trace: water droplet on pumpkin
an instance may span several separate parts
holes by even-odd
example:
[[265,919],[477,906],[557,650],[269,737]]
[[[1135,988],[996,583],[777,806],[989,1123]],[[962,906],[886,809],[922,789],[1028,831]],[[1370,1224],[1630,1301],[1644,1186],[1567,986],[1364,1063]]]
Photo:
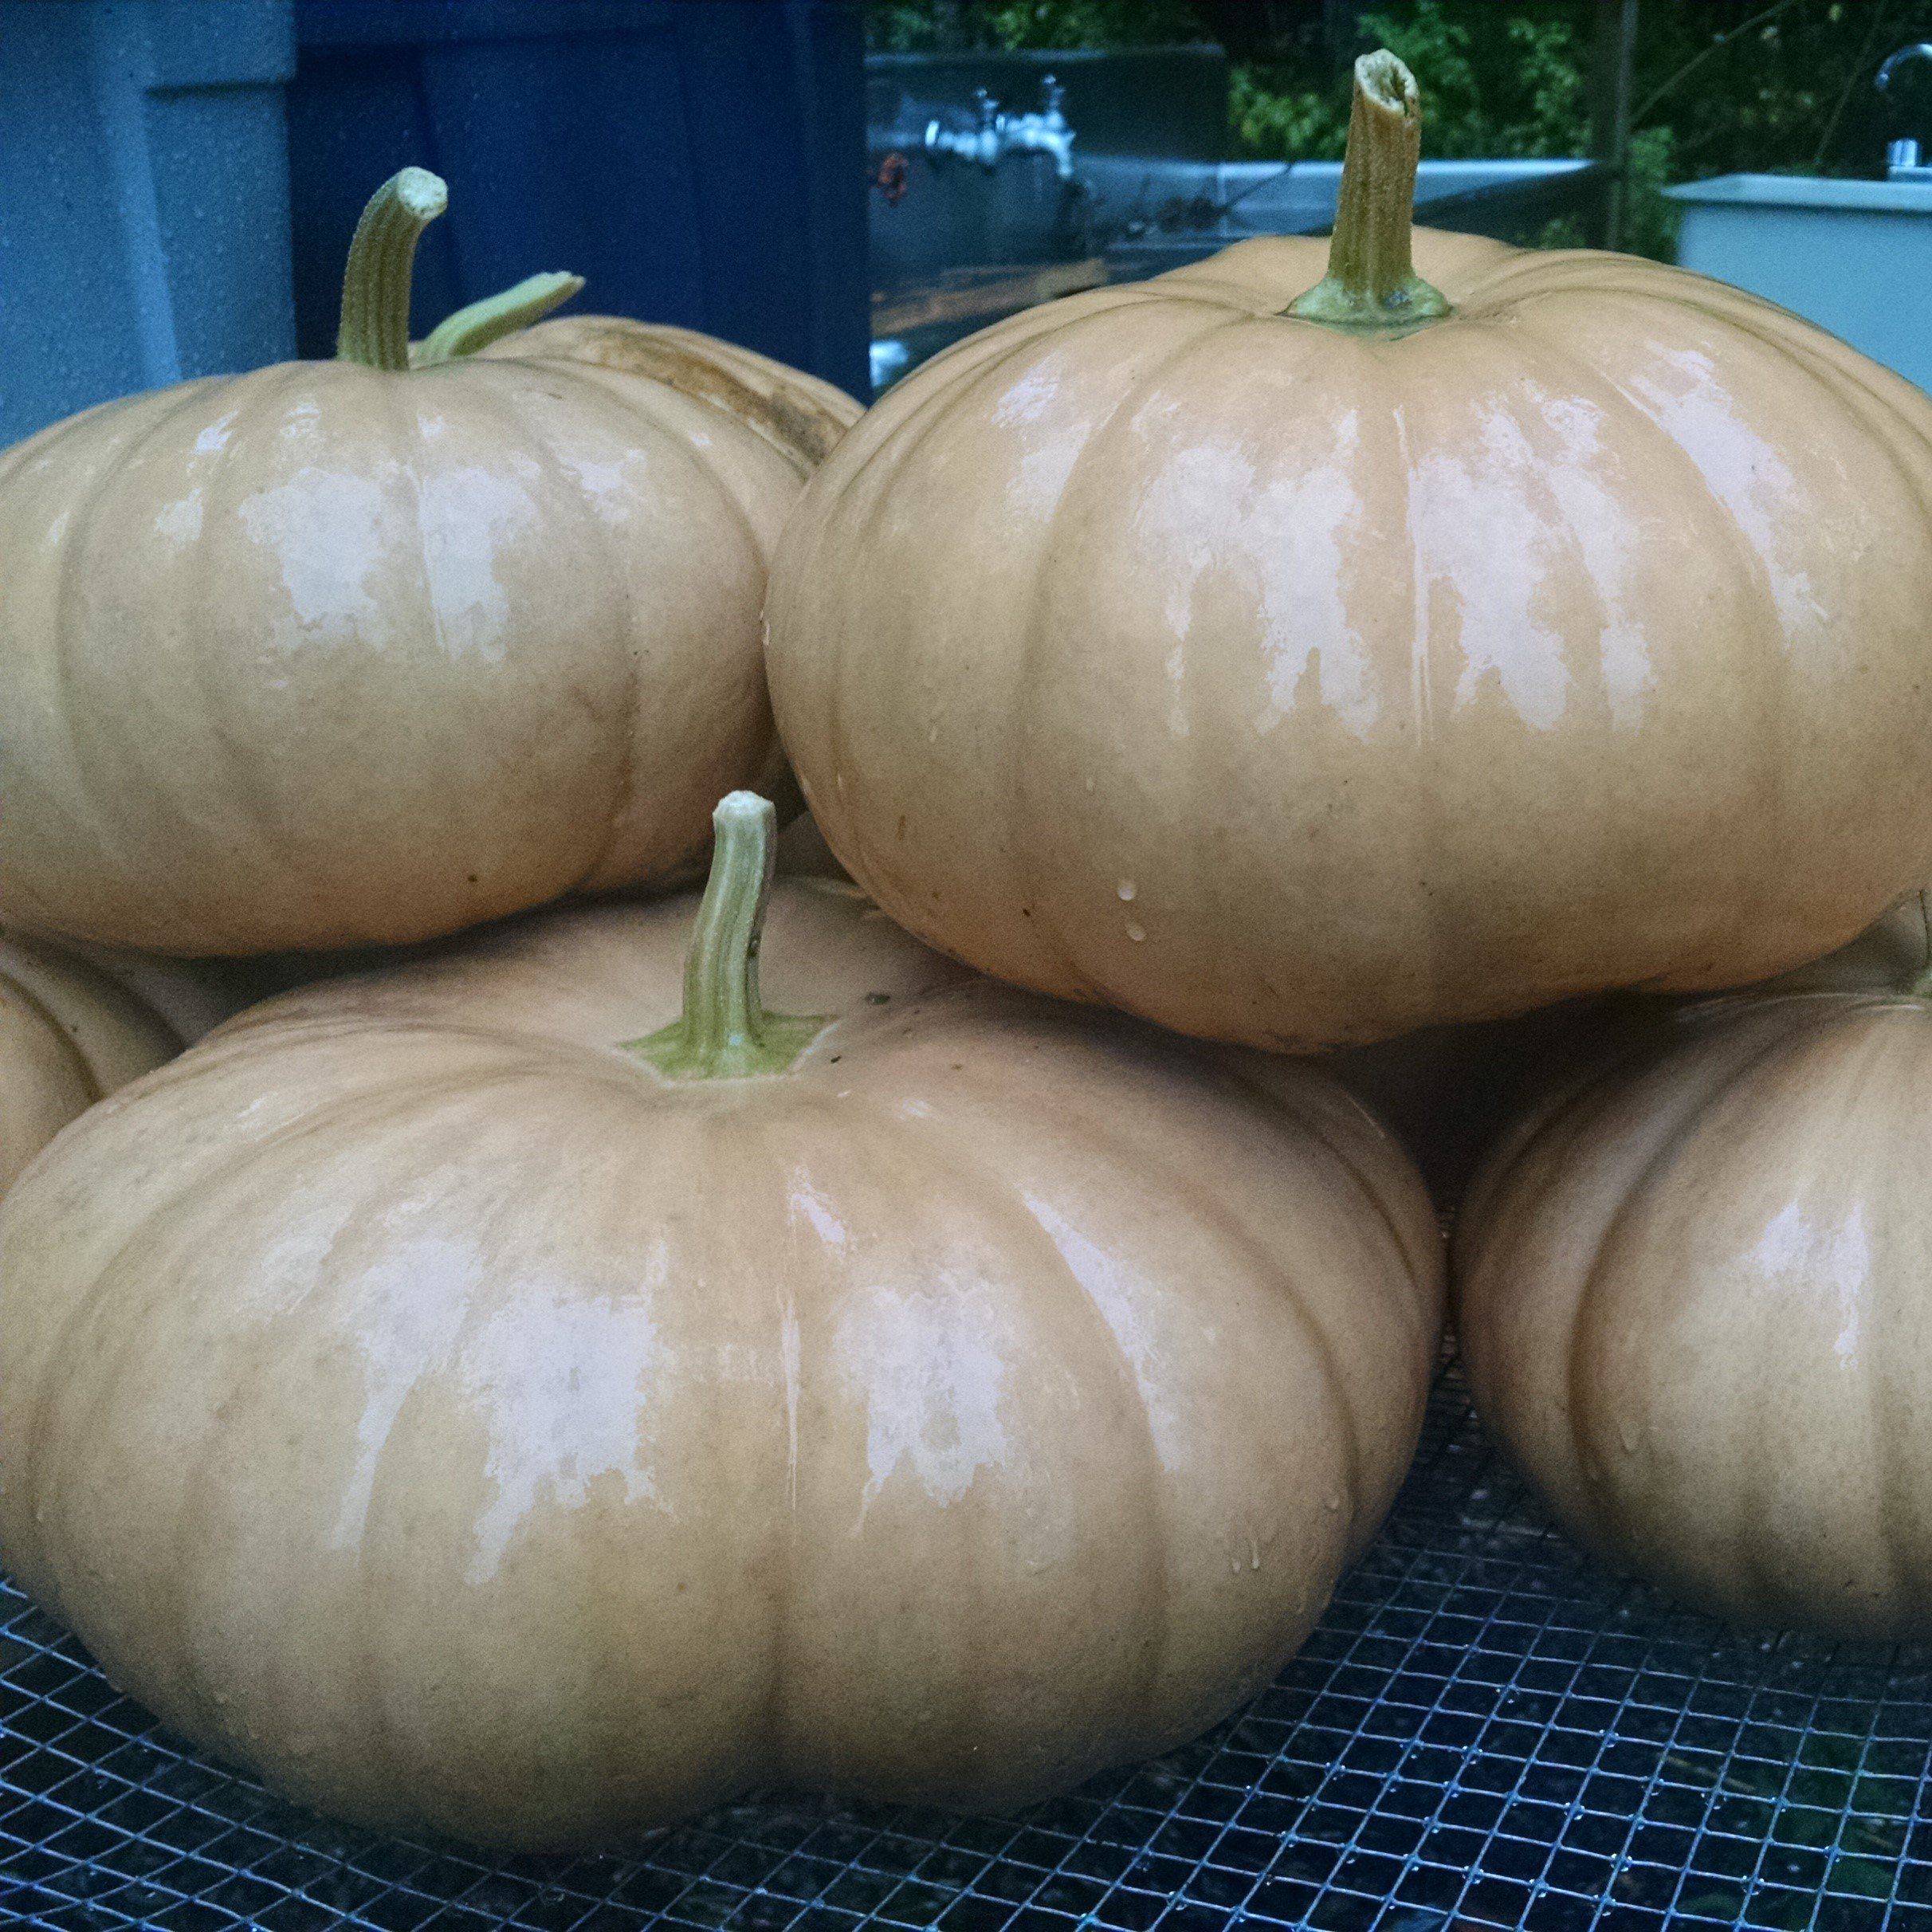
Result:
[[1130,921],[1125,927],[1126,933],[1130,940],[1137,943],[1145,940],[1146,935],[1145,929],[1138,924]]
[[1628,1422],[1620,1420],[1617,1427],[1619,1439],[1625,1454],[1635,1454],[1638,1447],[1638,1438],[1636,1431]]
[[1132,901],[1137,896],[1137,888],[1134,882],[1129,879],[1122,878],[1117,887],[1118,897],[1123,901]]
[[1338,1495],[1332,1495],[1325,1498],[1324,1506],[1326,1510],[1331,1513],[1339,1512],[1341,1506],[1341,1498]]

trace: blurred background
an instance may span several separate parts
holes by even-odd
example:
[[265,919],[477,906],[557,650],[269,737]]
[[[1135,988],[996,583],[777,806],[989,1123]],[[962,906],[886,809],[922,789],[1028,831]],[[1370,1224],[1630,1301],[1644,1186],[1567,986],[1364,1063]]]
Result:
[[1932,336],[1918,292],[1932,280],[1932,0],[0,0],[0,442],[108,395],[332,347],[342,257],[363,200],[395,167],[422,163],[450,179],[451,212],[425,240],[417,284],[417,328],[537,269],[573,269],[590,280],[579,307],[691,325],[747,344],[867,395],[960,336],[1033,302],[1178,265],[1252,234],[1322,232],[1333,215],[1353,57],[1386,44],[1416,71],[1426,101],[1421,218],[1537,246],[1620,246],[1711,273],[1799,309],[1918,382],[1932,383]]

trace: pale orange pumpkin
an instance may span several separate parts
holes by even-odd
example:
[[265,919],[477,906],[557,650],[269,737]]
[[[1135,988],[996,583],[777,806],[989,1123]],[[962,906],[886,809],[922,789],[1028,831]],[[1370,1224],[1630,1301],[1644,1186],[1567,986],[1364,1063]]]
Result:
[[833,384],[754,351],[686,328],[593,313],[544,320],[584,289],[583,277],[566,273],[541,273],[454,313],[410,352],[413,367],[470,355],[581,363],[640,376],[711,402],[764,435],[809,474],[862,413],[862,405]]
[[1461,1352],[1480,1414],[1569,1530],[1591,1547],[1713,1612],[1750,1624],[1796,1624],[1895,1640],[1932,1636],[1932,976],[1922,972],[1886,990],[1746,992],[1688,1007],[1670,1017],[1666,1042],[1626,1055],[1544,1101],[1505,1136],[1473,1183],[1456,1228],[1456,1312]]
[[3,1193],[55,1134],[103,1096],[163,1063],[238,1008],[242,999],[216,975],[173,962],[87,955],[51,941],[0,927],[0,1193]]
[[1932,867],[1932,685],[1925,671],[1932,580],[1932,400],[1800,319],[1730,288],[1651,261],[1430,234],[1408,234],[1418,109],[1407,70],[1380,55],[1362,63],[1335,242],[1257,239],[1152,282],[1091,291],[1015,316],[954,346],[896,386],[834,451],[801,498],[773,567],[768,662],[779,728],[819,826],[851,874],[916,934],[992,973],[1060,995],[1112,1003],[1185,1031],[1281,1048],[1371,1040],[1435,1022],[1483,1019],[1620,985],[1688,992],[1757,979],[1845,943]]
[[351,254],[340,358],[276,367],[113,402],[40,433],[0,460],[0,905],[37,929],[173,953],[243,953],[418,940],[560,896],[665,881],[703,856],[714,800],[736,782],[775,783],[782,769],[763,677],[760,615],[768,560],[807,463],[770,432],[768,398],[748,422],[722,384],[649,379],[572,359],[469,355],[409,367],[406,317],[415,237],[442,205],[442,183],[412,169],[373,201]]
[[720,856],[692,939],[689,898],[516,921],[391,972],[317,986],[260,1007],[70,1129],[0,1208],[0,1547],[13,1573],[169,1724],[310,1804],[370,1823],[541,1848],[605,1843],[754,1785],[819,1787],[966,1805],[1014,1804],[1189,1737],[1262,1686],[1302,1639],[1390,1502],[1416,1441],[1439,1324],[1440,1247],[1421,1183],[1392,1139],[1331,1081],[1294,1061],[1200,1052],[1134,1022],[1057,1007],[971,976],[909,939],[848,884],[782,879],[770,893],[772,811],[742,795],[720,807]]

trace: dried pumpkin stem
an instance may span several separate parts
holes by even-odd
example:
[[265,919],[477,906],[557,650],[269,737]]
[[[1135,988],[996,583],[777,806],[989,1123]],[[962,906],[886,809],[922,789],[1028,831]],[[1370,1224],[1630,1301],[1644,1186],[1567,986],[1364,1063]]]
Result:
[[776,1015],[764,1010],[760,995],[758,965],[763,924],[775,868],[776,815],[772,802],[748,791],[728,794],[713,812],[715,842],[712,867],[686,959],[683,1013],[679,1019],[651,1035],[626,1043],[628,1049],[673,1079],[736,1078],[786,1072],[828,1023],[827,1019]]
[[505,336],[526,329],[582,291],[584,278],[565,272],[537,273],[498,293],[470,304],[451,314],[411,351],[411,365],[420,367],[469,355]]
[[337,359],[383,370],[402,371],[410,367],[408,326],[415,248],[423,231],[447,207],[447,187],[439,177],[421,168],[405,167],[373,194],[358,222],[346,261]]
[[1350,124],[1326,277],[1290,305],[1287,313],[1343,331],[1376,334],[1402,334],[1449,313],[1451,306],[1439,291],[1414,273],[1412,253],[1414,188],[1420,155],[1420,104],[1415,79],[1402,61],[1384,49],[1357,60]]

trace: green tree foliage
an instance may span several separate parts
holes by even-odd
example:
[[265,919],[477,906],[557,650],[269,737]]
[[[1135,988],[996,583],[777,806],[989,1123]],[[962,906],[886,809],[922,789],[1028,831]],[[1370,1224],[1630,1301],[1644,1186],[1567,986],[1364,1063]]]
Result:
[[[1319,0],[893,0],[870,10],[874,45],[912,48],[1125,46],[1220,37],[1231,48],[1231,154],[1255,158],[1331,159],[1340,155],[1346,127],[1349,58],[1376,44],[1388,45],[1415,69],[1425,92],[1426,152],[1441,157],[1536,157],[1587,153],[1590,138],[1592,52],[1598,11],[1592,0],[1388,0],[1357,6]],[[1932,0],[1642,0],[1636,57],[1624,245],[1667,255],[1674,237],[1674,206],[1660,192],[1670,183],[1738,171],[1876,175],[1889,133],[1914,132],[1932,148],[1932,71],[1919,69],[1883,100],[1871,92],[1877,64],[1899,44],[1932,37]],[[1556,223],[1545,240],[1563,243],[1583,238],[1570,223]]]
[[868,8],[868,40],[875,51],[944,52],[1094,47],[1109,48],[1190,42],[1203,38],[1201,20],[1190,0],[877,0]]

